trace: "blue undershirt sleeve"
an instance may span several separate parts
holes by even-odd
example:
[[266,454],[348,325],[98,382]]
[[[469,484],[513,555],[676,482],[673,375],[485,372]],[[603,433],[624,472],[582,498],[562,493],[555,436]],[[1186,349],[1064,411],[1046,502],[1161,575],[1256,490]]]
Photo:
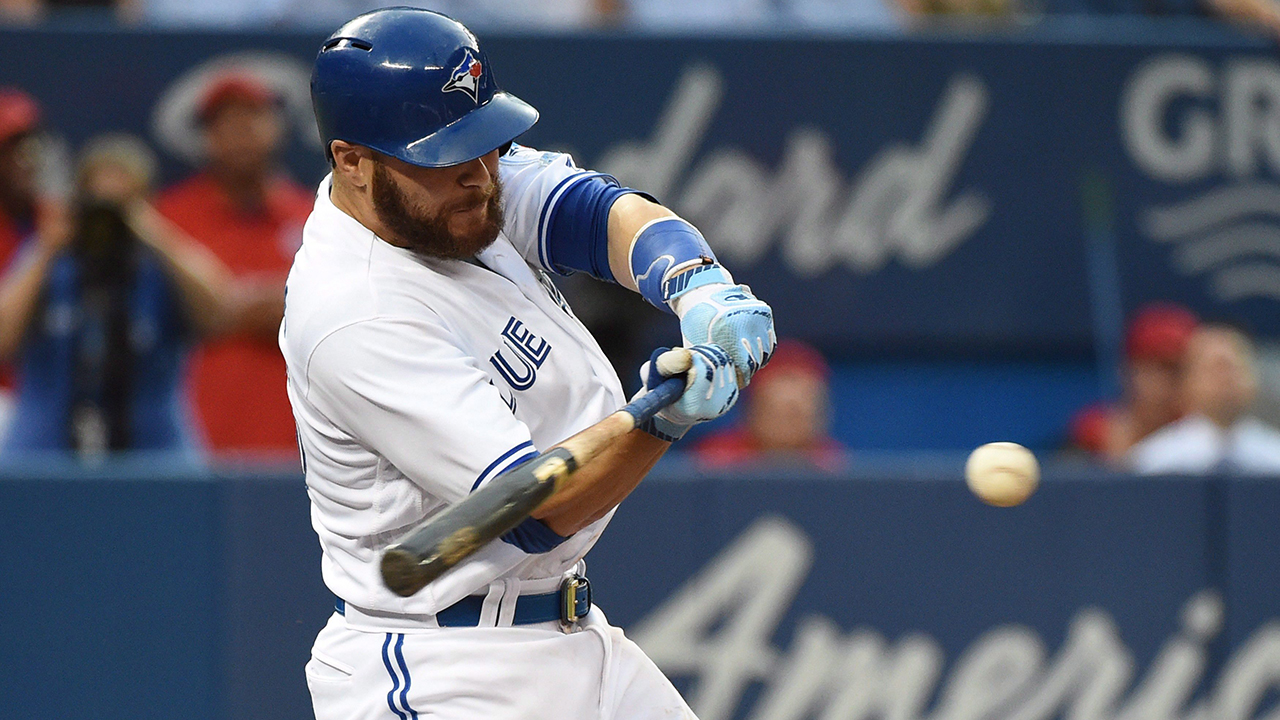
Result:
[[565,275],[575,272],[583,272],[596,279],[617,283],[609,266],[608,221],[612,205],[621,196],[632,193],[649,196],[633,189],[622,187],[614,177],[603,175],[593,175],[576,182],[564,192],[552,210],[546,237],[547,259],[552,269]]
[[560,536],[539,519],[528,517],[512,530],[500,536],[503,541],[519,548],[528,554],[538,554],[548,552],[564,542],[567,538]]

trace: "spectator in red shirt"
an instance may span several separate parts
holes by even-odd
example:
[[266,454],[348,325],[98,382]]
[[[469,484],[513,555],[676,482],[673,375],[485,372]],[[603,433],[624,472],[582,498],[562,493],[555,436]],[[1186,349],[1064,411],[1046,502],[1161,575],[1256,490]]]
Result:
[[[48,234],[53,234],[51,228],[63,219],[55,207],[46,208],[43,218],[37,218],[37,155],[36,138],[40,125],[41,112],[38,104],[31,96],[19,89],[11,87],[0,87],[0,274],[4,274],[24,241],[35,234],[38,219]],[[12,407],[13,371],[8,363],[0,363],[0,437],[7,426]],[[0,305],[10,304],[11,298],[0,297]],[[0,337],[10,332],[12,328],[0,328]]]
[[36,154],[32,142],[40,122],[40,110],[37,102],[22,90],[11,88],[0,88],[0,271],[5,268],[24,239],[34,231],[36,219]]
[[823,469],[838,469],[844,461],[844,448],[828,434],[829,416],[829,366],[814,348],[795,340],[781,340],[766,366],[756,373],[743,395],[744,413],[737,426],[712,434],[698,443],[693,450],[698,461],[705,466],[714,467],[760,461],[799,462]]
[[1179,419],[1183,413],[1180,392],[1187,346],[1198,325],[1198,320],[1191,311],[1173,303],[1153,303],[1140,309],[1131,321],[1126,334],[1123,397],[1116,403],[1091,405],[1078,412],[1071,422],[1070,434],[1073,445],[1108,463],[1117,464],[1124,460],[1132,446],[1155,431]]
[[233,335],[202,346],[192,364],[192,393],[210,448],[215,452],[296,452],[294,423],[285,387],[285,365],[275,340],[283,314],[284,282],[301,238],[302,227],[314,203],[313,193],[284,176],[275,161],[286,136],[277,96],[253,76],[236,74],[222,77],[208,87],[196,109],[205,141],[206,164],[202,171],[162,193],[156,205],[159,211],[218,256],[240,280],[240,312]]

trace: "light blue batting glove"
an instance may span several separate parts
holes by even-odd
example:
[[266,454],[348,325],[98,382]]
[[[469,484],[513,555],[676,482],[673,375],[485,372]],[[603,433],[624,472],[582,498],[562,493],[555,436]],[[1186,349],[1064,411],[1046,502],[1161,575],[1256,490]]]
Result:
[[704,344],[686,348],[660,348],[654,351],[649,361],[643,364],[640,370],[643,386],[633,399],[641,397],[666,379],[682,372],[686,374],[686,389],[678,400],[641,425],[640,429],[661,439],[672,442],[682,437],[693,425],[720,417],[729,411],[739,397],[735,368],[729,355],[717,346]]
[[755,373],[766,363],[774,351],[776,340],[772,310],[768,305],[754,296],[746,285],[716,284],[696,287],[674,296],[671,301],[672,308],[680,318],[682,336],[687,346],[713,344],[728,352],[736,369],[739,385],[745,387]]

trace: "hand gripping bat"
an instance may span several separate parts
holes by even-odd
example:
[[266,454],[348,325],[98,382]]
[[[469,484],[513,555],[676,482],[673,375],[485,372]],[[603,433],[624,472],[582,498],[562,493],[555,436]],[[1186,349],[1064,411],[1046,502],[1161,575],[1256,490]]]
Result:
[[527,462],[500,475],[458,503],[421,523],[385,551],[381,561],[381,573],[386,586],[401,597],[412,595],[488,543],[516,527],[544,501],[567,483],[573,474],[615,441],[679,398],[685,389],[685,374],[691,363],[689,351],[667,353],[658,359],[664,375],[673,375],[652,390],[601,421]]

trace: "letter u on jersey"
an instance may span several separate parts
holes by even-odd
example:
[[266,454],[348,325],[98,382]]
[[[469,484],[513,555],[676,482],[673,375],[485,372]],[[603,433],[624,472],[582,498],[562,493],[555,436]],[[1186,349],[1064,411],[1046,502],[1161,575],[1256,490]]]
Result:
[[502,332],[503,344],[490,358],[490,362],[507,383],[515,390],[525,390],[531,387],[536,381],[537,370],[543,365],[551,350],[549,343],[532,333],[516,317],[511,317]]

